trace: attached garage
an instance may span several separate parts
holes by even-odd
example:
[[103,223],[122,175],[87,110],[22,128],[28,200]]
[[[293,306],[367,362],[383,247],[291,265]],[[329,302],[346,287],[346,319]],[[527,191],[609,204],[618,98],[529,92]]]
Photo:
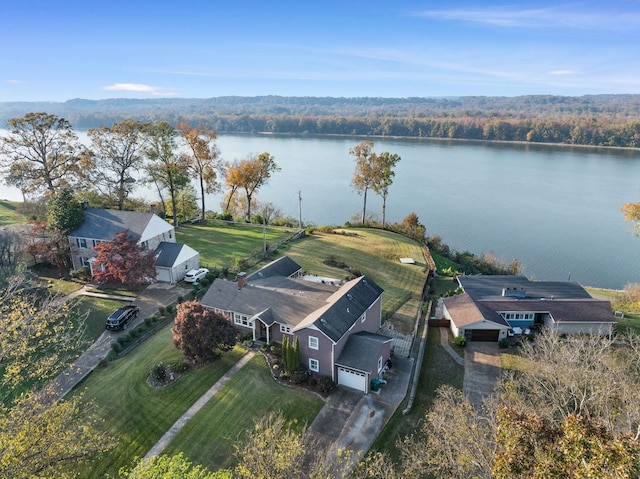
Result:
[[367,393],[367,373],[362,372],[341,367],[338,367],[338,384],[344,386],[350,387]]
[[478,329],[470,329],[472,330],[467,329],[466,332],[471,337],[467,338],[473,341],[477,341],[496,342],[499,340],[500,330],[494,330],[486,329],[488,330]]

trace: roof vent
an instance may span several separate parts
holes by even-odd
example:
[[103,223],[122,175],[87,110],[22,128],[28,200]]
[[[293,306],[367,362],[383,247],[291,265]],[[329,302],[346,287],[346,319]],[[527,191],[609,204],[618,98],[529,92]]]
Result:
[[350,309],[348,308],[346,308],[346,312],[349,313],[350,313]]
[[353,301],[353,297],[350,293],[346,293],[348,294],[346,295],[349,300]]

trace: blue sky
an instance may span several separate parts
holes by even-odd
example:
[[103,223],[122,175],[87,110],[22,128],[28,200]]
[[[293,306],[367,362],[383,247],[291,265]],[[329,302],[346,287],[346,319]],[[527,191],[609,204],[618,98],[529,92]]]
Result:
[[640,1],[505,2],[493,1],[447,2],[391,0],[293,1],[152,1],[0,0],[0,101],[63,101],[74,98],[153,98],[168,97],[201,98],[235,95],[430,97],[474,95],[507,96],[534,94],[578,95],[608,93],[640,93]]

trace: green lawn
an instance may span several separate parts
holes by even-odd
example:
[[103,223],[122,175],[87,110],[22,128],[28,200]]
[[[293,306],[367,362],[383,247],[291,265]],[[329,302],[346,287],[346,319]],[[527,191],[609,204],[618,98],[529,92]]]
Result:
[[[233,267],[236,262],[263,250],[263,230],[261,226],[253,225],[231,225],[211,222],[206,225],[192,225],[180,227],[176,230],[176,238],[178,242],[187,244],[199,252],[202,266],[211,268]],[[281,229],[266,227],[266,240],[269,245],[288,236],[293,231]]]
[[87,317],[85,321],[85,331],[83,336],[88,342],[93,343],[105,330],[105,325],[107,317],[115,310],[123,306],[124,302],[115,300],[86,296],[84,296],[78,299],[78,310],[81,315],[86,313]]
[[7,226],[7,225],[23,223],[25,222],[26,218],[25,216],[18,212],[18,207],[21,203],[0,199],[0,226]]
[[213,470],[235,466],[233,446],[245,430],[251,428],[255,420],[271,411],[280,411],[288,420],[297,422],[300,427],[311,422],[325,403],[313,393],[281,386],[273,380],[263,355],[256,355],[197,415],[190,420],[165,451],[169,456],[183,451],[188,459],[194,463],[204,465]]
[[135,457],[142,457],[182,414],[244,354],[243,350],[237,348],[223,355],[222,359],[208,366],[188,373],[181,377],[173,384],[164,388],[153,388],[145,382],[151,367],[161,361],[166,364],[182,358],[182,353],[172,346],[170,324],[123,358],[111,363],[106,368],[95,370],[77,390],[84,391],[84,400],[95,405],[94,409],[103,420],[103,425],[109,436],[117,440],[118,445],[114,450],[94,460],[90,466],[78,472],[80,477],[103,477],[107,474],[114,475],[120,467],[131,463]]
[[[428,267],[422,250],[416,242],[401,235],[382,230],[359,228],[343,230],[347,234],[316,233],[295,242],[290,243],[279,251],[283,254],[289,256],[302,266],[309,273],[340,279],[344,279],[348,274],[345,270],[326,265],[322,262],[332,257],[336,261],[356,268],[371,278],[385,290],[383,297],[383,315],[396,310],[411,297],[419,299]],[[402,257],[413,257],[416,264],[403,264],[398,260]]]

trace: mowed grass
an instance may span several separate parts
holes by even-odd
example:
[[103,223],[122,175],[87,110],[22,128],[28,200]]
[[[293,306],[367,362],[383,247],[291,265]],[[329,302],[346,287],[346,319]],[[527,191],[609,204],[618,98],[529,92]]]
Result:
[[253,425],[256,420],[272,411],[279,411],[300,430],[311,422],[325,402],[312,393],[279,385],[273,379],[263,356],[258,354],[234,376],[231,380],[202,410],[187,423],[165,450],[165,454],[172,455],[183,452],[191,462],[204,465],[213,470],[232,467],[236,464],[234,456],[234,446]]
[[[252,254],[263,250],[263,231],[262,226],[248,224],[242,225],[210,222],[206,225],[192,225],[180,227],[176,230],[176,238],[178,242],[187,244],[199,252],[201,264],[205,267],[212,268],[233,267],[236,262],[248,257]],[[269,245],[290,235],[292,231],[278,228],[266,227],[266,240]]]
[[162,388],[153,388],[146,381],[151,367],[160,362],[167,364],[182,358],[182,353],[172,345],[170,324],[123,358],[111,363],[105,368],[95,370],[74,394],[84,393],[84,402],[95,405],[92,409],[103,419],[102,427],[117,444],[114,450],[94,459],[90,466],[78,471],[78,477],[102,477],[115,475],[122,466],[131,464],[134,458],[143,456],[185,411],[229,369],[246,352],[239,347],[223,355],[221,359],[203,368],[189,372],[169,386]]
[[[345,270],[323,264],[324,260],[331,259],[355,268],[370,277],[384,289],[383,300],[383,314],[394,311],[404,304],[410,298],[419,299],[421,294],[428,267],[423,250],[415,241],[398,234],[389,231],[361,228],[335,230],[345,234],[325,233],[315,233],[297,241],[290,243],[279,251],[283,254],[289,256],[310,273],[343,280],[348,274]],[[403,264],[398,260],[403,257],[412,257],[417,264]]]
[[21,203],[0,199],[0,227],[15,224],[20,224],[26,222],[26,217],[18,212],[18,207]]
[[86,314],[85,325],[85,330],[82,338],[91,344],[100,337],[105,330],[105,324],[108,316],[117,309],[128,303],[116,300],[86,296],[83,296],[78,299],[77,306],[78,315],[82,317]]

